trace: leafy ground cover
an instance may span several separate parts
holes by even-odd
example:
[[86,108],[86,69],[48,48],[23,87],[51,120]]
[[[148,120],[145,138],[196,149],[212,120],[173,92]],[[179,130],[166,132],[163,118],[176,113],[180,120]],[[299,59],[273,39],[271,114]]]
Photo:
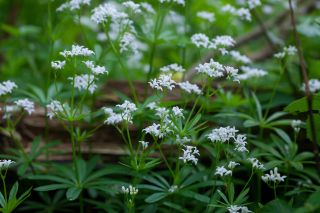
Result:
[[0,175],[2,180],[0,198],[0,212],[203,212],[258,213],[279,212],[320,212],[320,160],[319,156],[320,132],[320,82],[319,61],[320,33],[319,2],[315,0],[156,0],[152,1],[74,0],[0,1],[1,19],[0,85],[1,147]]

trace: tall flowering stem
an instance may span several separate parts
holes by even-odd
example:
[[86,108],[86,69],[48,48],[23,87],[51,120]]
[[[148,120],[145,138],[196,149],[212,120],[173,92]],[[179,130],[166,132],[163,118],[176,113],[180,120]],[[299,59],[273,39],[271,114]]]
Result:
[[310,91],[309,80],[306,67],[306,63],[304,57],[301,43],[299,35],[297,31],[295,14],[293,9],[292,0],[288,0],[290,9],[291,24],[292,24],[294,36],[300,62],[300,68],[303,77],[305,89],[305,91],[307,98],[308,111],[309,119],[311,130],[312,141],[313,147],[313,151],[315,155],[317,168],[319,173],[320,173],[320,163],[319,150],[317,141],[317,137],[315,124],[312,107],[312,102],[313,102],[312,98],[312,94]]

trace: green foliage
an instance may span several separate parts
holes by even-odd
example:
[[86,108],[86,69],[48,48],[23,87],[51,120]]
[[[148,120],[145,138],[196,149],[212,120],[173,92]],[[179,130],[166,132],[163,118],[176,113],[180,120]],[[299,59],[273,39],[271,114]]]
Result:
[[19,185],[17,181],[12,187],[10,191],[9,196],[7,200],[6,199],[0,191],[0,207],[1,205],[0,211],[4,213],[10,213],[14,211],[22,202],[30,196],[32,187],[30,188],[18,197],[17,196]]

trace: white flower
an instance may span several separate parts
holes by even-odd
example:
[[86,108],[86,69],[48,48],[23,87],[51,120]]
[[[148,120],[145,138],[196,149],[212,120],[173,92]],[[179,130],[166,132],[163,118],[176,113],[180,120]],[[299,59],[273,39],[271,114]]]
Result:
[[8,169],[9,168],[11,164],[16,163],[14,161],[10,160],[0,160],[0,171],[4,169]]
[[231,47],[235,45],[235,41],[231,36],[225,35],[221,35],[223,36],[216,36],[216,37],[212,39],[212,43],[209,46],[209,48],[211,48],[215,49],[219,47]]
[[244,206],[230,205],[231,206],[227,207],[227,209],[229,212],[230,213],[249,213],[253,211],[251,211],[246,207]]
[[161,138],[165,137],[167,135],[173,131],[169,129],[168,126],[164,125],[162,128],[160,124],[157,124],[153,123],[152,125],[147,127],[143,129],[143,133],[144,132],[147,134],[149,134],[156,137]]
[[236,132],[238,132],[239,131],[234,128],[236,127],[231,127],[227,126],[229,127],[222,127],[215,129],[213,129],[211,133],[207,135],[208,139],[213,142],[221,142],[223,143],[228,141],[236,136]]
[[201,18],[211,23],[215,21],[215,17],[214,13],[205,11],[200,11],[198,12],[197,13],[197,17]]
[[103,107],[104,113],[108,115],[108,118],[104,122],[110,125],[115,125],[120,123],[124,121],[129,122],[127,123],[132,123],[133,115],[133,114],[137,109],[135,104],[127,100],[125,100],[123,104],[119,104],[115,106],[121,111],[119,113],[115,113],[113,110],[113,109],[107,107]]
[[150,4],[146,2],[142,2],[141,4],[140,2],[141,7],[148,12],[154,14],[155,12],[155,11],[151,4]]
[[200,156],[199,150],[194,146],[188,146],[184,145],[185,149],[181,149],[183,150],[183,156],[178,158],[181,160],[183,160],[184,164],[185,163],[190,161],[196,165],[198,161],[197,155],[198,156]]
[[120,41],[120,51],[121,53],[129,51],[129,50],[133,52],[133,53],[137,53],[139,48],[138,45],[139,45],[137,41],[135,36],[131,33],[128,33],[128,32],[124,34]]
[[270,174],[265,174],[265,175],[261,177],[263,181],[267,183],[270,182],[278,183],[283,182],[286,177],[287,176],[281,176],[279,172],[278,174],[278,168],[276,167],[275,166],[274,170],[270,170]]
[[150,102],[146,107],[152,110],[156,109],[158,107],[156,102]]
[[247,142],[246,141],[246,136],[244,135],[239,134],[236,138],[234,138],[235,147],[235,151],[244,152],[248,151],[245,146],[246,146]]
[[192,84],[188,82],[190,81],[188,81],[184,82],[178,83],[178,86],[183,90],[186,92],[191,94],[192,93],[196,93],[194,94],[200,95],[202,92],[196,84]]
[[219,167],[217,167],[215,174],[216,175],[220,175],[222,177],[223,176],[227,176],[228,175],[232,176],[232,171],[230,170],[228,170],[223,166]]
[[160,3],[164,3],[167,2],[168,3],[173,2],[184,6],[185,4],[185,0],[159,0]]
[[287,57],[285,56],[292,56],[296,54],[297,52],[297,50],[295,46],[287,46],[289,47],[284,47],[282,52],[277,53],[273,56],[280,59]]
[[28,99],[20,99],[22,100],[15,101],[15,104],[20,107],[24,109],[24,110],[28,112],[29,115],[31,115],[35,110],[34,102],[32,102]]
[[74,80],[74,87],[80,90],[88,90],[92,95],[98,86],[94,83],[95,79],[94,75],[83,74],[81,75],[77,75],[73,78],[75,79],[71,78],[73,77],[67,78],[73,82]]
[[261,4],[260,0],[248,0],[247,2],[248,6],[250,9],[254,9],[256,7],[260,6]]
[[259,161],[258,159],[254,158],[249,158],[247,159],[251,162],[252,166],[254,169],[263,170],[265,169],[264,165],[260,162]]
[[68,2],[64,3],[57,8],[57,12],[58,10],[59,12],[64,10],[67,9],[71,10],[71,11],[75,10],[79,10],[82,4],[83,5],[90,5],[91,0],[71,0]]
[[243,66],[242,65],[241,70],[244,72],[240,74],[236,77],[240,80],[245,80],[256,77],[262,77],[268,74],[267,73],[265,70],[254,68],[249,67],[245,66]]
[[237,166],[241,164],[238,163],[233,161],[230,161],[228,165],[228,168],[232,170],[233,169]]
[[52,61],[51,63],[51,67],[56,70],[58,70],[63,69],[66,63],[65,61]]
[[117,9],[114,4],[108,3],[104,3],[93,9],[93,13],[91,17],[91,21],[92,20],[98,24],[103,23],[108,21],[108,19],[113,20],[111,21],[116,21],[118,20],[127,18],[128,16],[127,14],[119,11]]
[[0,112],[1,111],[5,112],[3,114],[3,119],[9,119],[13,113],[19,111],[19,108],[15,105],[6,105],[2,108],[0,108]]
[[251,63],[251,59],[244,55],[241,55],[240,52],[233,50],[228,53],[233,57],[234,61],[235,60],[242,63],[247,64]]
[[[309,83],[309,88],[311,93],[316,93],[314,92],[320,91],[320,81],[317,79],[310,79],[308,83]],[[305,85],[303,82],[302,88],[301,86],[302,91],[305,91]],[[1,87],[0,89],[0,96],[1,94]]]
[[219,64],[221,63],[215,62],[212,58],[209,63],[200,64],[194,69],[196,69],[198,73],[203,73],[211,77],[216,77],[214,78],[221,77],[224,75],[223,72],[223,65]]
[[131,185],[130,184],[128,188],[127,188],[124,186],[121,187],[121,189],[122,193],[132,195],[136,195],[138,193],[138,189],[134,187]]
[[5,95],[11,93],[12,93],[13,89],[16,88],[17,88],[17,86],[14,82],[10,81],[5,81],[1,83],[0,84],[0,97],[1,95]]
[[121,114],[116,113],[115,114],[111,108],[104,107],[103,109],[105,114],[109,115],[108,116],[108,118],[103,122],[106,123],[109,125],[115,125],[120,123],[123,122],[123,118],[122,118]]
[[302,127],[303,122],[300,120],[292,120],[291,124],[292,128],[296,131],[294,132],[299,132],[301,127]]
[[172,193],[176,191],[178,188],[178,186],[176,185],[172,185],[168,190],[168,192]]
[[183,113],[183,109],[180,108],[176,106],[172,108],[173,116],[175,117],[179,117],[183,118],[184,117]]
[[132,1],[125,1],[127,2],[123,2],[122,5],[127,8],[131,10],[133,13],[138,14],[142,12],[140,8],[140,5],[135,3]]
[[176,142],[182,144],[186,143],[191,142],[191,139],[185,136],[182,138],[178,135],[176,137]]
[[120,108],[121,112],[121,116],[122,118],[130,123],[132,123],[133,115],[133,114],[137,109],[135,104],[127,100],[125,100],[123,104],[119,105],[116,105],[116,107]]
[[177,72],[185,72],[185,69],[181,66],[177,64],[172,64],[165,66],[161,68],[160,69],[161,72],[166,72],[164,73],[172,71]]
[[235,16],[239,17],[244,20],[251,21],[251,16],[250,11],[246,8],[241,8],[237,9],[229,4],[228,4],[223,7],[222,6],[222,11],[224,12],[228,12],[234,15]]
[[91,70],[94,75],[98,75],[108,73],[108,72],[105,67],[101,66],[95,66],[94,62],[93,61],[89,61],[90,60],[86,61],[83,61],[84,64]]
[[169,114],[169,110],[164,107],[157,107],[156,109],[155,107],[156,113],[156,114],[160,119],[164,120],[168,118]]
[[239,82],[238,75],[238,69],[235,68],[230,66],[224,66],[224,70],[228,78],[233,78],[233,80]]
[[147,149],[149,145],[149,142],[143,141],[139,141],[139,142],[141,145],[143,150]]
[[191,38],[192,43],[196,45],[197,47],[201,47],[208,48],[208,47],[210,43],[209,39],[206,35],[202,34],[198,33],[200,34],[194,34]]
[[60,56],[61,55],[66,58],[68,57],[81,56],[89,56],[94,55],[94,52],[83,46],[77,45],[72,45],[71,51],[69,50],[65,50],[61,52],[60,51]]
[[47,116],[51,119],[57,114],[63,112],[63,108],[62,104],[58,101],[57,100],[53,100],[50,104],[47,105]]
[[158,79],[154,79],[149,82],[149,84],[152,88],[163,91],[163,88],[168,88],[166,89],[172,90],[175,86],[175,81],[174,81],[171,79],[172,75],[171,73],[167,74],[161,74]]
[[160,134],[160,124],[157,124],[153,123],[152,125],[145,128],[143,130],[146,134],[150,134],[154,136],[159,136]]

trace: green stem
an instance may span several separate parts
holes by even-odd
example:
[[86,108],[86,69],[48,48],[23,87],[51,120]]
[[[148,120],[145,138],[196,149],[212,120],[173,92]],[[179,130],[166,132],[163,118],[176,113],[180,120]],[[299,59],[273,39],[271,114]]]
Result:
[[5,180],[6,175],[7,171],[7,168],[4,175],[2,175],[2,170],[1,173],[1,177],[3,185],[4,195],[5,200],[7,201],[7,192]]
[[129,73],[124,64],[122,61],[121,56],[117,49],[115,47],[106,29],[104,29],[105,31],[106,37],[107,35],[107,39],[109,42],[111,47],[114,54],[117,58],[120,65],[123,70],[124,73],[128,81],[129,87],[130,87],[130,91],[132,94],[135,103],[138,103],[138,100],[135,88],[132,81],[130,75],[129,77]]

